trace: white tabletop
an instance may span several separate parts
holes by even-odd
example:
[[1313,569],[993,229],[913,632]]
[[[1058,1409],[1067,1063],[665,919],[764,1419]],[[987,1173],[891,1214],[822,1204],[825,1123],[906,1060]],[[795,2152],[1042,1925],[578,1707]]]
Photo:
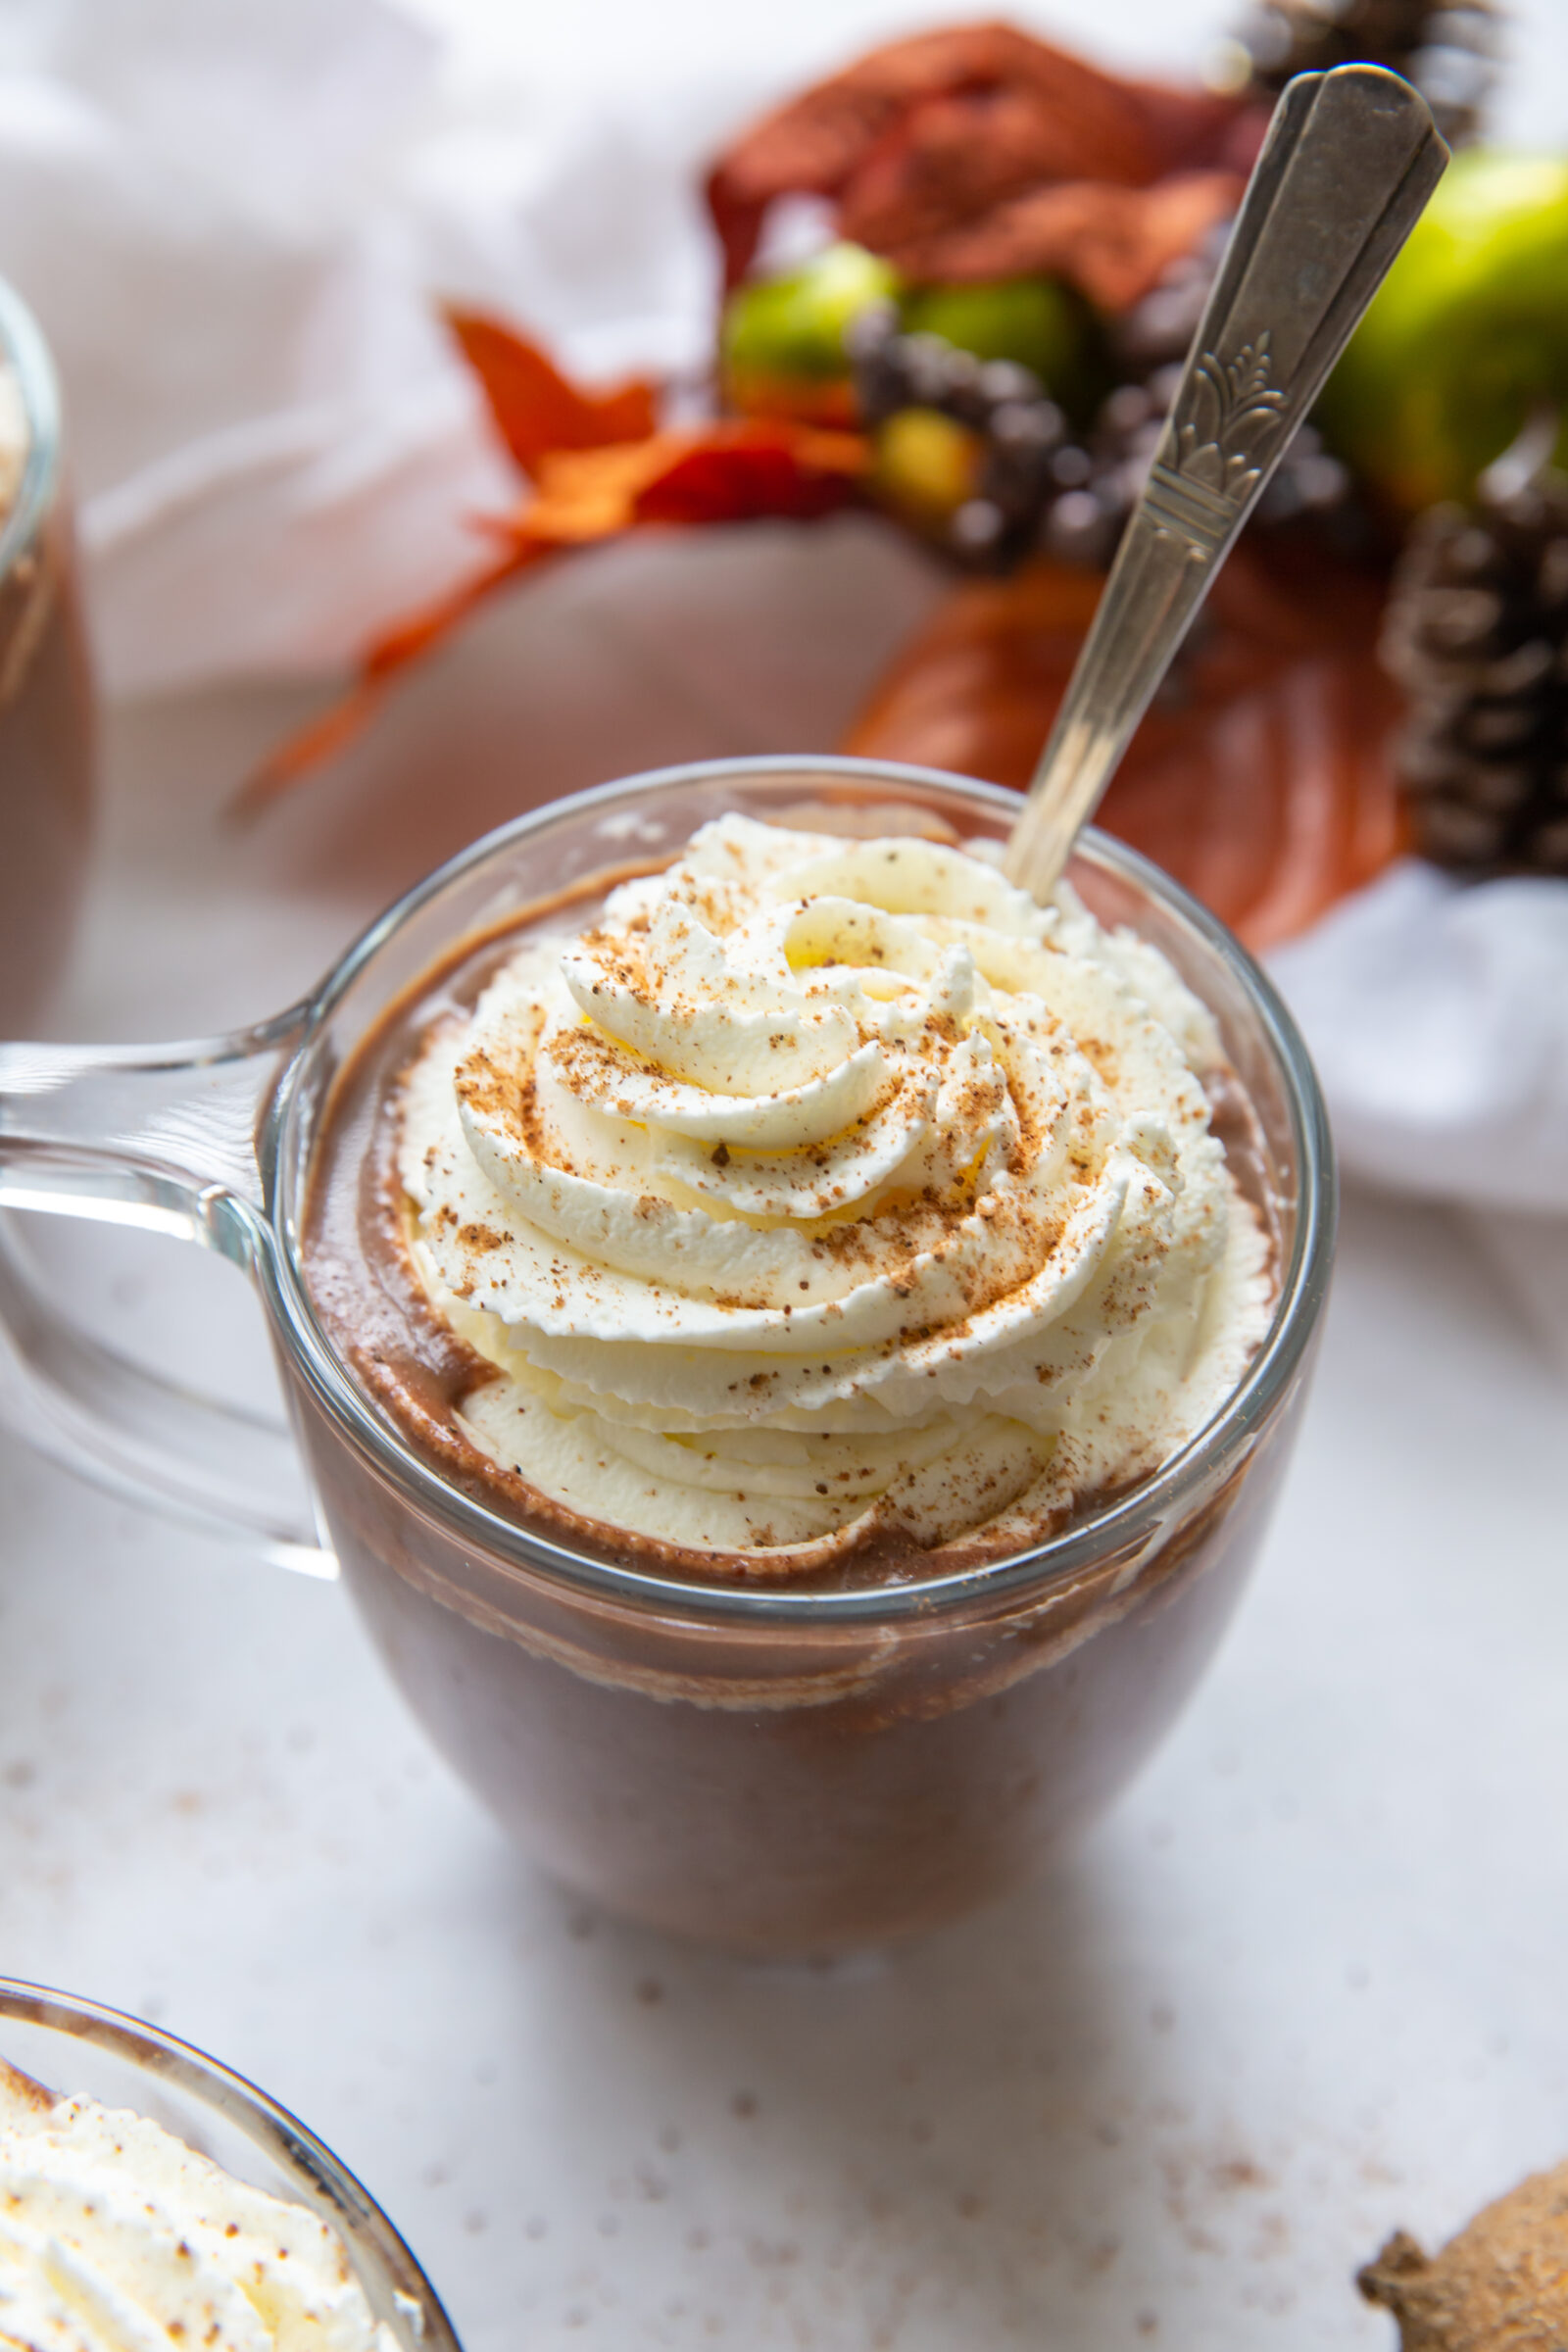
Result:
[[[297,2108],[387,2202],[447,2298],[468,2352],[545,2352],[584,2343],[949,2351],[954,2345],[1287,2347],[1388,2344],[1391,2323],[1359,2305],[1350,2275],[1397,2223],[1437,2239],[1487,2197],[1567,2149],[1568,1745],[1561,1693],[1568,1626],[1560,1471],[1565,1390],[1446,1212],[1352,1198],[1313,1411],[1259,1578],[1216,1667],[1165,1750],[1087,1845],[1036,1893],[914,1947],[823,1970],[772,1970],[676,1947],[585,1909],[518,1862],[408,1720],[338,1590],[262,1569],[105,1498],[9,1443],[0,1453],[0,1968],[128,2007],[214,2050]],[[596,557],[493,610],[351,759],[256,830],[225,829],[218,810],[248,760],[306,707],[299,695],[237,692],[118,715],[90,908],[56,1026],[83,1037],[185,1033],[269,1010],[315,976],[362,918],[439,855],[536,794],[689,754],[828,743],[932,583],[868,524],[806,536],[774,529]],[[268,1376],[241,1277],[192,1251],[70,1225],[74,1277],[107,1327],[245,1387]],[[733,691],[695,697],[681,656],[700,636]]]

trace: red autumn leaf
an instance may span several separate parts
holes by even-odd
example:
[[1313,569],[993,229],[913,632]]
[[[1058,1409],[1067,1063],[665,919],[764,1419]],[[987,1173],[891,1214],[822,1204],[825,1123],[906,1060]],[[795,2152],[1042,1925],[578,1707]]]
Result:
[[537,494],[509,516],[495,518],[486,526],[516,548],[576,545],[647,523],[697,525],[776,517],[810,519],[853,499],[869,461],[864,437],[777,419],[719,418],[698,426],[663,431],[640,442],[594,450],[550,453],[539,466]]
[[[840,232],[884,254],[913,277],[996,275],[983,238],[965,260],[962,233],[981,231],[994,214],[1047,188],[1152,189],[1170,173],[1214,172],[1236,193],[1257,144],[1258,121],[1230,98],[1123,79],[1004,24],[951,27],[879,48],[768,117],[732,146],[709,176],[708,199],[733,286],[755,256],[769,208],[786,194],[816,194],[836,202]],[[1035,248],[1022,234],[1027,213],[1007,240],[1007,271],[1060,271],[1098,297],[1054,233]],[[1122,243],[1141,208],[1124,198]]]
[[754,420],[719,437],[719,427],[711,427],[644,488],[636,505],[640,522],[717,523],[768,518],[813,519],[846,504],[868,466],[866,442],[858,433],[818,429],[769,420]]
[[[1390,740],[1400,699],[1375,658],[1383,582],[1313,550],[1266,561],[1247,542],[1220,575],[1169,690],[1145,718],[1096,820],[1169,870],[1256,949],[1301,931],[1341,895],[1369,881],[1403,846]],[[856,754],[955,769],[1022,788],[1027,783],[1057,709],[1102,583],[1095,576],[1040,563],[1004,582],[961,586],[900,655],[843,746]]]
[[452,308],[447,314],[447,322],[483,390],[496,426],[519,468],[532,477],[541,459],[550,452],[640,440],[653,432],[656,424],[656,388],[637,378],[603,393],[588,392],[565,377],[543,350],[499,321],[476,313]]

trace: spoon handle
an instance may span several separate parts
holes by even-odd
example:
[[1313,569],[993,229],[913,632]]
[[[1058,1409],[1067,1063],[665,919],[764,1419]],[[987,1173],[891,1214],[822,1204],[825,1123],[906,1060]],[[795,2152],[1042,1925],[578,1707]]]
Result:
[[1090,817],[1242,525],[1446,166],[1447,151],[1423,101],[1408,83],[1379,67],[1352,65],[1292,79],[1279,102],[1176,392],[1146,486],[1129,522],[1005,858],[1007,876],[1042,901],[1060,875],[1078,828]]

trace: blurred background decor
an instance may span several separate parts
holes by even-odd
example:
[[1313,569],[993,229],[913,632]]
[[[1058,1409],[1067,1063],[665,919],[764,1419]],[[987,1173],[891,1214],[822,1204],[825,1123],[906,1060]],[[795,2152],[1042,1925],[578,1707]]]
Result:
[[896,540],[920,624],[881,676],[870,627],[864,694],[844,745],[1021,783],[1043,739],[1143,469],[1274,95],[1292,72],[1370,55],[1426,88],[1460,152],[1128,760],[1102,814],[1276,958],[1321,1061],[1349,1165],[1414,1190],[1549,1213],[1568,1207],[1568,573],[1557,423],[1567,387],[1568,159],[1518,143],[1540,94],[1510,74],[1509,47],[1552,37],[1518,10],[1408,0],[1274,0],[1175,48],[1151,10],[1118,11],[1104,64],[1018,24],[937,24],[853,53],[809,14],[766,45],[701,10],[659,50],[660,106],[631,99],[642,49],[620,22],[590,86],[545,44],[525,60],[490,11],[442,0],[236,6],[219,23],[184,0],[148,0],[133,21],[78,6],[18,8],[0,36],[0,262],[41,307],[76,408],[88,582],[106,688],[119,697],[238,676],[358,676],[250,777],[251,805],[327,766],[405,671],[515,576],[626,534],[868,515]]

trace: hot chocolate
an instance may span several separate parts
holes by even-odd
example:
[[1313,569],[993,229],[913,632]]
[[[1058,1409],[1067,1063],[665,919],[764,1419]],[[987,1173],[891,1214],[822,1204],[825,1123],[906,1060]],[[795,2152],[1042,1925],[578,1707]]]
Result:
[[339,1346],[407,1436],[502,1511],[604,1553],[722,1579],[902,1579],[1018,1554],[1132,1488],[1192,1438],[1231,1392],[1267,1326],[1273,1298],[1268,1234],[1211,1128],[1211,1102],[1230,1082],[1212,1021],[1158,952],[1095,920],[1070,890],[1040,910],[982,856],[928,839],[797,830],[735,815],[711,823],[661,873],[576,894],[464,951],[410,998],[348,1077],[320,1152],[307,1249],[312,1285]]
[[1087,844],[1074,870],[1085,899],[1043,913],[1004,888],[994,859],[1012,803],[956,780],[781,761],[635,782],[541,813],[419,893],[367,1020],[352,986],[330,1016],[347,1049],[288,1114],[279,1160],[322,1367],[289,1383],[323,1517],[352,1592],[416,1712],[522,1845],[567,1882],[653,1923],[748,1949],[817,1952],[919,1929],[1008,1889],[1104,1805],[1181,1708],[1250,1570],[1293,1434],[1333,1221],[1305,1069],[1233,947],[1112,845]]
[[[16,1054],[0,1159],[24,1162],[29,1200],[144,1204],[251,1271],[268,1311],[323,1537],[416,1713],[531,1852],[609,1903],[686,1933],[774,1951],[868,1941],[930,1923],[1012,1886],[1111,1796],[1176,1714],[1215,1644],[1252,1557],[1290,1447],[1333,1249],[1333,1180],[1321,1102],[1290,1019],[1235,942],[1144,860],[1091,834],[1075,850],[1072,896],[1042,911],[1002,885],[995,852],[1016,817],[1016,797],[955,777],[840,760],[715,762],[624,781],[537,810],[453,859],[372,926],[301,1005],[230,1038],[126,1055]],[[233,1515],[292,1565],[322,1565],[304,1529],[259,1491]],[[146,1418],[118,1369],[82,1404],[112,1447]],[[212,1509],[170,1432],[144,1484]]]

